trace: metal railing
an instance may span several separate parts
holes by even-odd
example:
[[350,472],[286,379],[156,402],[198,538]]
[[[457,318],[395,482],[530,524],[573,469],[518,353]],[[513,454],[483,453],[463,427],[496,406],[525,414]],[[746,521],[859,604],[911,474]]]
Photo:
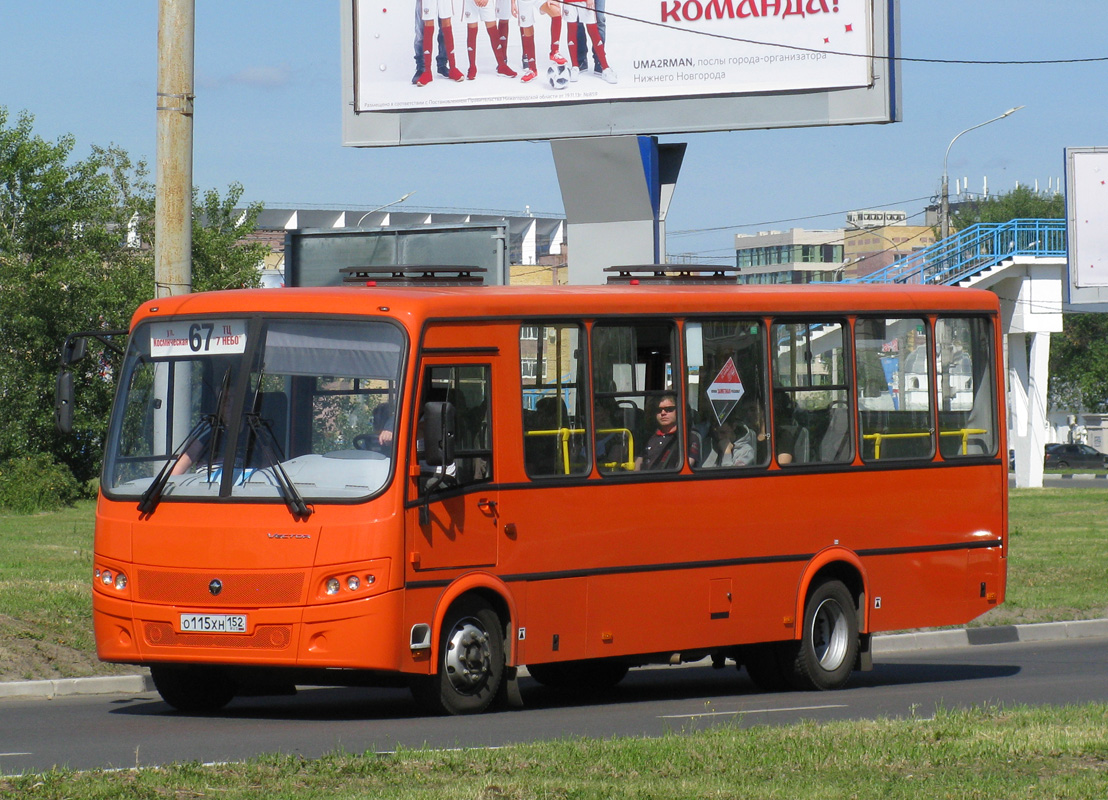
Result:
[[1002,223],[978,223],[894,262],[887,267],[856,279],[852,282],[869,283],[953,284],[1017,256],[1066,257],[1066,221],[1062,219],[1015,219]]

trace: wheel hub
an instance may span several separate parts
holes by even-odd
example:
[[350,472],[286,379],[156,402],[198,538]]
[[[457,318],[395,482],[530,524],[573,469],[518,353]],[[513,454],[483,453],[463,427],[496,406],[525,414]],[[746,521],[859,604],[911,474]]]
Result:
[[491,661],[491,649],[488,633],[473,620],[461,620],[453,629],[447,643],[445,659],[445,667],[450,681],[457,690],[464,692],[472,692],[480,688],[488,678]]
[[812,619],[812,641],[815,654],[822,668],[829,671],[837,669],[842,663],[848,648],[848,627],[843,608],[834,599],[827,599],[820,604]]

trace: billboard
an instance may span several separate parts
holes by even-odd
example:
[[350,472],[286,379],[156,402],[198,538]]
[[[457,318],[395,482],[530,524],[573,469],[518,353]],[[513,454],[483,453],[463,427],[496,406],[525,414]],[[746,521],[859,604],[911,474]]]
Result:
[[1068,260],[1067,302],[1072,305],[1088,306],[1087,310],[1105,310],[1108,303],[1108,147],[1065,148],[1066,172],[1067,239]]
[[508,284],[508,229],[505,223],[492,224],[428,224],[404,228],[350,229],[300,229],[287,232],[285,238],[285,282],[287,286],[343,286],[343,268],[381,266],[456,265],[483,269],[486,284]]
[[480,0],[343,0],[344,144],[359,146],[512,140],[896,121],[897,0]]

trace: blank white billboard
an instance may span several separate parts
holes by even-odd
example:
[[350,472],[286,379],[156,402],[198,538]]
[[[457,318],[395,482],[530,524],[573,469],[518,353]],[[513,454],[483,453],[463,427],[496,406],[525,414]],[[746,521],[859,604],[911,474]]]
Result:
[[1066,194],[1067,206],[1067,245],[1071,287],[1078,289],[1108,287],[1108,148],[1066,148],[1067,172]]
[[662,133],[894,121],[900,117],[897,105],[897,0],[543,0],[445,0],[343,0],[344,145],[371,146]]

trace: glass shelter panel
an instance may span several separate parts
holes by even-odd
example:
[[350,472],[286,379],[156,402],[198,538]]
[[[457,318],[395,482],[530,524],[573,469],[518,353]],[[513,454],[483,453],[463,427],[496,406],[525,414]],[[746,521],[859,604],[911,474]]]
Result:
[[843,336],[845,325],[832,321],[775,323],[770,331],[773,350],[773,432],[774,450],[778,463],[783,466],[816,463],[844,463],[853,458],[851,409],[848,400],[850,394],[850,374],[845,354]]
[[701,441],[701,458],[695,468],[708,469],[766,465],[769,459],[766,417],[767,413],[766,346],[763,326],[756,320],[707,319],[687,321],[684,327],[685,346],[689,371],[688,380],[688,402],[691,432]]
[[536,325],[524,324],[520,330],[521,388],[523,407],[525,468],[529,476],[538,478],[571,475],[587,475],[591,470],[587,457],[586,415],[583,406],[587,398],[585,387],[586,376],[582,355],[583,330],[579,324],[550,323]]
[[985,318],[940,318],[935,323],[935,359],[936,363],[940,434],[940,454],[947,459],[997,454],[998,442],[996,411],[995,348],[992,324]]
[[868,461],[907,458],[930,459],[934,453],[933,417],[931,404],[930,355],[931,350],[926,319],[858,319],[855,325],[855,347],[858,388],[858,407],[863,459]]

